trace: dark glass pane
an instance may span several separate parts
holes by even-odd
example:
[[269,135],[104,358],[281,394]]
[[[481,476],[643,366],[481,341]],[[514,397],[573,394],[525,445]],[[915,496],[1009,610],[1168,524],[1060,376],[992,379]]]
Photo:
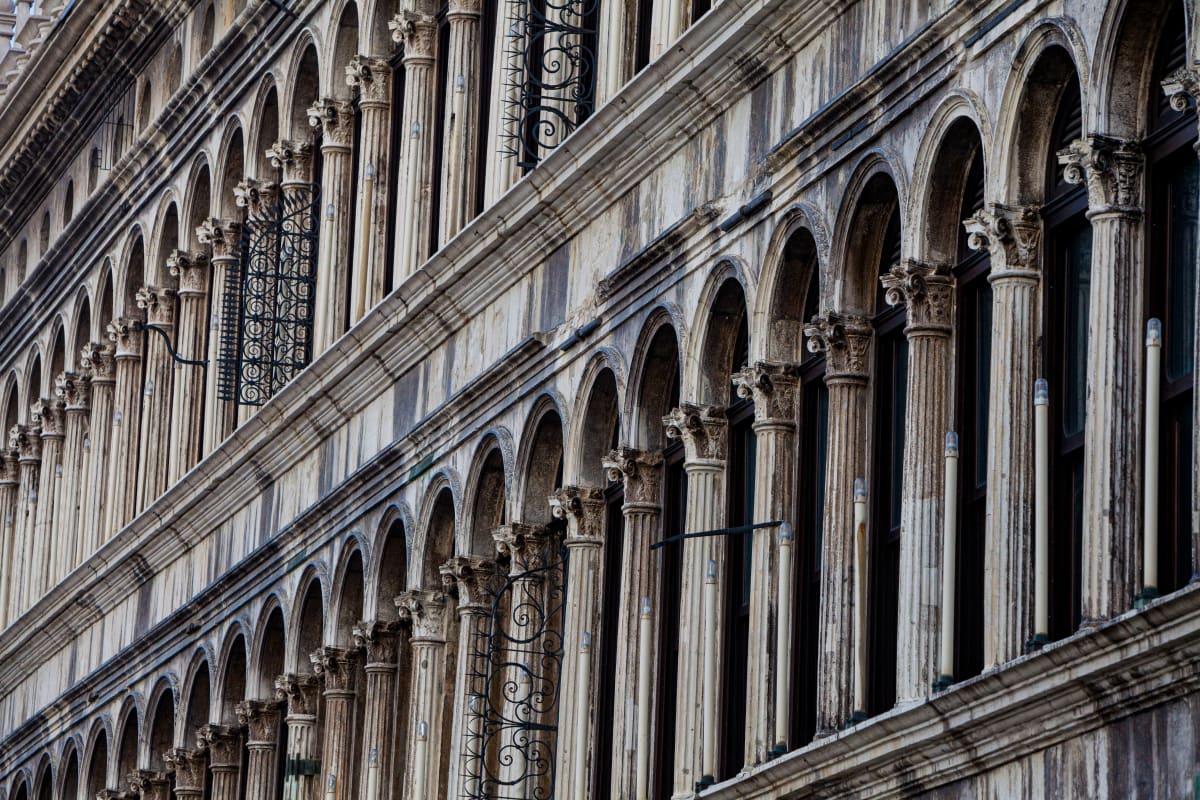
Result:
[[1193,351],[1195,339],[1195,313],[1197,212],[1198,190],[1200,186],[1200,171],[1196,157],[1190,157],[1172,176],[1169,186],[1169,224],[1170,235],[1167,283],[1167,304],[1164,337],[1166,379],[1172,381],[1190,375],[1193,370]]
[[891,463],[890,524],[892,528],[899,528],[901,520],[903,469],[904,429],[906,406],[907,360],[907,337],[901,333],[895,339],[893,362],[894,377],[893,384]]
[[974,346],[973,379],[975,388],[974,409],[974,483],[976,490],[985,487],[987,479],[987,454],[988,436],[987,425],[989,405],[992,313],[992,290],[989,282],[983,280],[975,282],[978,288],[974,291],[976,336]]
[[1080,225],[1066,237],[1066,275],[1065,296],[1066,304],[1065,337],[1063,434],[1069,436],[1082,433],[1085,425],[1086,375],[1088,340],[1089,302],[1092,248],[1092,230],[1090,224],[1085,223]]
[[814,571],[820,571],[823,540],[823,505],[826,477],[826,462],[828,414],[828,392],[823,380],[816,390],[818,411],[817,420],[816,460],[815,464],[816,478],[816,485],[815,489],[817,502],[813,503],[813,516],[812,523],[814,551],[813,558]]

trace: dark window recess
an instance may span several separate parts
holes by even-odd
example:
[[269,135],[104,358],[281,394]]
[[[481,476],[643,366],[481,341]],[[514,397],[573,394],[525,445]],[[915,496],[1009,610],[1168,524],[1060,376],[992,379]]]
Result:
[[694,23],[711,10],[712,4],[712,0],[692,0],[691,5],[691,23]]
[[[745,764],[745,726],[749,637],[749,614],[753,547],[756,534],[724,536],[726,558],[722,581],[724,589],[724,627],[722,663],[721,710],[719,716],[722,722],[719,752],[718,780],[725,780],[737,774]],[[728,526],[753,524],[756,440],[753,428],[754,410],[752,400],[741,400],[729,409]]]
[[[659,800],[669,800],[673,793],[673,777],[675,758],[681,599],[682,541],[674,541],[659,550],[661,580],[658,651],[658,684],[656,688],[656,718],[654,750],[652,763],[657,771],[654,796]],[[683,464],[684,452],[682,443],[677,440],[664,451],[662,538],[667,539],[683,533],[686,510],[687,479]]]
[[501,0],[486,0],[482,5],[479,36],[479,81],[476,125],[475,174],[473,216],[482,212],[485,203],[487,175],[487,166],[493,155],[488,150],[489,135],[492,123],[490,101],[499,89],[493,86],[493,67],[498,5]]
[[[399,205],[399,180],[401,168],[401,152],[403,137],[402,123],[405,89],[405,70],[403,66],[403,47],[390,60],[391,73],[389,119],[389,147],[387,155],[386,184],[387,198],[385,264],[385,285],[388,293],[394,288],[395,256],[396,227],[401,216]],[[358,150],[357,145],[353,151],[356,170]],[[356,126],[362,114],[356,113]],[[356,127],[356,137],[360,130]]]
[[433,114],[432,168],[430,175],[430,189],[431,193],[429,227],[429,255],[436,253],[440,245],[439,221],[443,203],[442,188],[443,184],[442,179],[444,163],[444,137],[447,124],[446,113],[449,50],[450,46],[450,28],[446,13],[447,6],[443,5],[437,16],[437,46],[435,76],[435,102]]
[[[618,701],[615,694],[617,659],[617,638],[621,605],[622,558],[624,535],[624,519],[622,508],[624,497],[622,482],[612,482],[605,492],[605,507],[606,523],[604,547],[603,598],[599,635],[599,668],[600,672],[595,701],[597,709],[613,709]],[[596,736],[593,766],[593,796],[599,798],[611,796],[613,729],[614,715],[610,713],[597,714]]]
[[[347,274],[344,283],[344,306],[343,329],[337,333],[342,334],[349,330],[353,316],[353,289],[351,277],[353,270],[355,241],[358,236],[359,196],[361,181],[359,166],[359,156],[361,148],[363,121],[361,108],[357,96],[353,102],[353,119],[352,146],[350,163],[351,169],[350,201],[347,220],[348,230],[354,233],[350,236],[343,237],[345,250],[342,255],[343,263],[347,265]],[[394,133],[396,126],[396,122],[394,118],[392,128]]]
[[635,25],[634,62],[634,73],[639,72],[649,64],[651,59],[651,45],[653,18],[653,0],[637,0]]

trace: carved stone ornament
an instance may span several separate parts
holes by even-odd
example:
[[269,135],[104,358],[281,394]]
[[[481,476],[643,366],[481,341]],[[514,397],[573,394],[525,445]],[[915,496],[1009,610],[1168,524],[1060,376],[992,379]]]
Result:
[[446,596],[442,592],[425,590],[404,591],[394,599],[401,618],[411,623],[413,632],[413,641],[444,641],[445,629]]
[[557,538],[551,530],[545,526],[513,523],[494,529],[492,533],[499,558],[509,560],[509,574],[516,574],[544,566],[549,563],[554,553]]
[[389,21],[393,41],[404,46],[404,63],[415,61],[433,61],[437,28],[436,20],[433,16],[417,13],[406,9]]
[[298,142],[287,140],[281,140],[274,143],[264,154],[274,168],[283,171],[284,182],[308,182],[311,176],[312,154],[312,145],[307,142]]
[[869,323],[864,317],[831,312],[823,316],[816,317],[803,328],[809,352],[824,354],[826,358],[826,379],[852,379],[865,381],[868,375],[869,360],[872,331]]
[[168,273],[178,280],[178,295],[205,296],[208,291],[208,279],[209,271],[207,259],[203,253],[197,254],[179,250],[174,250],[167,258]]
[[793,363],[760,361],[745,367],[731,377],[739,397],[754,400],[756,423],[780,423],[794,425],[796,421],[799,381],[799,366]]
[[308,122],[311,128],[322,130],[323,144],[330,145],[350,146],[352,142],[354,115],[353,106],[348,102],[326,98],[314,102],[307,110]]
[[148,325],[159,327],[169,327],[174,324],[175,302],[174,304],[175,293],[172,289],[147,285],[138,289],[135,297],[138,307],[146,311]]
[[107,333],[109,338],[115,345],[114,357],[118,359],[140,357],[142,353],[143,334],[140,330],[136,330],[134,326],[140,324],[141,320],[130,317],[119,317],[107,325]]
[[724,409],[716,406],[705,406],[689,403],[682,403],[662,419],[668,439],[680,439],[684,444],[687,461],[722,461],[726,458],[727,438],[726,432],[728,425]]
[[275,683],[275,694],[277,699],[288,703],[288,716],[299,715],[315,715],[318,707],[318,698],[320,691],[320,682],[316,675],[288,673],[277,677]]
[[65,407],[63,402],[57,399],[43,398],[31,405],[31,421],[35,427],[40,427],[40,434],[43,439],[62,438],[64,434],[64,415]]
[[661,481],[663,456],[660,452],[649,452],[627,447],[621,447],[610,452],[603,460],[602,464],[610,481],[624,481],[624,504],[643,503],[656,505],[660,503],[659,489]]
[[234,187],[235,202],[238,207],[247,209],[248,214],[252,217],[261,217],[269,206],[274,204],[278,189],[274,183],[262,182],[252,178],[246,178]]
[[241,232],[239,223],[222,220],[218,218],[208,218],[197,227],[196,234],[200,243],[209,247],[212,259],[237,259]]
[[201,727],[198,732],[197,741],[197,746],[208,751],[211,765],[214,770],[224,769],[236,769],[240,766],[242,733],[237,727],[210,724]]
[[345,69],[346,85],[359,90],[360,102],[386,104],[389,100],[389,82],[390,68],[385,60],[360,56],[354,57]]
[[1144,160],[1141,148],[1134,142],[1093,134],[1076,140],[1056,154],[1066,182],[1072,184],[1086,183],[1089,201],[1089,214],[1117,212],[1140,214],[1142,202],[1141,182]]
[[56,396],[62,400],[67,412],[85,412],[89,410],[91,405],[91,379],[89,375],[63,372],[56,379]]
[[374,621],[361,621],[354,626],[352,634],[356,647],[364,651],[366,666],[381,664],[395,667],[397,662],[398,632],[394,622]]
[[162,753],[162,757],[169,770],[175,772],[176,791],[202,793],[204,788],[206,767],[206,753],[201,750],[191,750],[183,748],[171,748]]
[[93,385],[102,384],[110,384],[115,382],[115,370],[114,349],[110,346],[90,342],[82,346],[80,353],[80,363],[83,370],[89,374]]
[[239,723],[247,728],[248,738],[248,743],[265,743],[274,744],[278,741],[281,705],[277,700],[245,700],[235,705],[235,710]]
[[1013,274],[1027,273],[1036,277],[1039,260],[1042,225],[1040,213],[1034,207],[1015,207],[991,203],[987,209],[981,209],[962,223],[969,237],[967,242],[970,249],[977,251],[987,249],[991,260],[991,271],[993,278],[1004,277],[1006,273]]
[[[0,485],[5,486],[15,485],[19,482],[18,452],[14,449],[6,447],[0,451]],[[2,520],[3,524],[11,524],[9,520]]]
[[16,424],[9,430],[9,448],[17,452],[20,462],[40,461],[42,452],[40,428],[35,425]]
[[927,264],[907,259],[879,278],[885,290],[885,299],[889,306],[903,305],[907,308],[908,320],[906,329],[910,334],[936,332],[950,335],[953,319],[954,280],[948,267],[941,265]]
[[[1172,109],[1178,112],[1183,112],[1200,97],[1200,76],[1191,68],[1185,66],[1177,69],[1170,73],[1161,82],[1162,89],[1167,98]],[[1197,113],[1200,114],[1200,105],[1196,105]]]
[[495,560],[472,556],[453,556],[439,568],[445,589],[456,593],[460,612],[468,611],[479,612],[488,608],[499,590],[503,580],[499,567]]
[[169,800],[170,790],[170,784],[168,776],[159,772],[138,769],[128,774],[126,779],[130,786],[132,792],[143,800]]
[[317,677],[323,678],[326,692],[353,692],[358,658],[358,652],[352,649],[332,647],[322,647],[310,654],[310,659]]
[[553,518],[565,520],[568,525],[567,544],[583,541],[599,544],[602,540],[605,517],[605,503],[603,490],[589,487],[566,486],[558,489],[548,500]]

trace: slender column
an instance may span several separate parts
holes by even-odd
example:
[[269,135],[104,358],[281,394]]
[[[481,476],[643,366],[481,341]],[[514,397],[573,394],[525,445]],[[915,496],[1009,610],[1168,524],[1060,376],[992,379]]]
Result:
[[944,443],[949,424],[949,382],[954,304],[954,282],[948,267],[906,260],[881,278],[888,304],[907,307],[908,368],[900,547],[897,664],[897,700],[903,702],[927,697],[937,676],[940,616],[942,533],[945,470]]
[[79,374],[65,372],[56,377],[56,395],[64,405],[65,419],[65,438],[63,444],[62,478],[59,482],[55,506],[54,530],[63,543],[60,553],[63,559],[62,574],[67,574],[83,561],[87,544],[84,527],[80,524],[79,511],[84,490],[82,480],[90,448],[89,437],[91,402],[91,381],[87,373]]
[[87,457],[84,462],[84,473],[80,481],[82,496],[78,520],[84,542],[84,559],[96,552],[107,537],[104,528],[104,510],[107,503],[106,484],[110,466],[114,405],[115,368],[114,351],[111,346],[89,343],[82,348],[80,358],[82,369],[91,375],[91,407]]
[[139,769],[128,775],[127,780],[130,786],[131,794],[141,800],[171,800],[170,779],[167,774],[155,771]]
[[[582,659],[590,659],[590,673],[597,674],[594,654],[601,637],[615,635],[615,631],[600,630],[600,610],[604,601],[601,574],[601,548],[604,543],[605,505],[603,491],[597,488],[569,486],[558,489],[549,499],[553,516],[566,521],[567,531],[564,543],[568,552],[569,578],[565,587],[563,637],[563,671],[559,691],[559,730],[557,746],[556,795],[564,797],[572,795],[572,787],[587,785],[586,776],[581,784],[575,773],[577,764],[591,764],[595,704],[590,697],[580,697],[579,677],[584,667]],[[585,741],[578,741],[574,722],[581,707],[586,709]],[[579,645],[585,636],[593,644],[585,652]],[[590,751],[577,763],[577,748]]]
[[637,723],[645,712],[651,720],[654,708],[640,709],[633,700],[638,697],[638,668],[642,658],[648,658],[651,664],[656,663],[655,640],[651,637],[649,654],[645,655],[640,651],[639,624],[642,603],[647,600],[656,614],[661,602],[658,593],[659,558],[649,548],[659,537],[661,510],[660,486],[662,475],[662,454],[622,447],[609,453],[603,462],[609,479],[622,481],[624,486],[624,527],[620,592],[616,600],[620,605],[618,613],[616,675],[614,695],[617,701],[611,711],[613,715],[613,744],[612,787],[616,797],[636,798],[639,755],[647,755],[654,745],[649,741],[640,741]]
[[[203,410],[206,370],[202,366],[173,362],[173,372],[171,406],[172,434],[168,457],[168,485],[173,485],[197,463],[202,453]],[[209,264],[205,253],[188,253],[176,250],[167,259],[168,272],[177,279],[179,308],[174,347],[181,357],[190,360],[204,360],[207,354],[206,331],[206,316],[209,304]]]
[[236,279],[241,237],[241,226],[237,223],[211,218],[204,221],[195,231],[199,242],[208,248],[212,271],[211,280],[211,301],[209,309],[209,325],[206,348],[208,364],[205,374],[202,435],[203,454],[211,453],[233,430],[235,425],[235,402],[219,397],[221,344],[225,319],[224,298],[231,280]]
[[434,58],[437,39],[437,27],[434,17],[405,10],[390,22],[394,40],[404,46],[405,87],[402,126],[401,196],[399,205],[401,217],[396,248],[394,285],[398,285],[429,257],[430,226],[438,224],[431,217],[431,193],[440,177],[432,175],[433,130],[434,100],[436,96]]
[[471,219],[475,195],[475,152],[479,83],[478,54],[480,49],[478,40],[481,0],[451,0],[448,7],[449,45],[446,96],[446,107],[442,112],[446,121],[443,145],[443,174],[432,179],[441,182],[441,213],[439,242],[445,244]]
[[60,400],[41,399],[32,409],[32,420],[41,427],[42,454],[38,485],[38,498],[31,547],[33,554],[33,576],[36,592],[31,598],[31,604],[55,585],[63,573],[65,560],[63,556],[65,532],[54,529],[55,504],[62,475],[62,451],[64,436],[64,407]]
[[[168,462],[172,430],[171,409],[174,364],[163,337],[153,333],[147,333],[145,340],[145,373],[138,457],[140,467],[137,512],[143,511],[169,487]],[[146,312],[148,326],[157,328],[174,340],[175,292],[167,288],[146,286],[139,289],[136,296],[138,306]]]
[[446,691],[445,672],[446,638],[445,634],[446,596],[439,591],[417,590],[402,592],[395,600],[402,619],[410,621],[412,625],[413,672],[412,677],[411,706],[409,710],[408,740],[404,743],[407,766],[404,797],[438,797],[444,779],[441,752],[443,716],[443,698]]
[[497,9],[497,21],[493,51],[492,73],[494,90],[490,92],[489,115],[490,124],[488,132],[487,147],[488,152],[485,189],[485,207],[493,204],[522,176],[515,153],[509,151],[515,144],[509,136],[510,126],[509,119],[515,104],[520,102],[521,80],[514,80],[512,69],[520,64],[520,57],[511,52],[510,32],[520,23],[514,15],[523,7],[517,3],[500,3]]
[[459,619],[459,638],[455,682],[456,688],[450,758],[450,780],[447,795],[452,800],[465,800],[476,797],[483,765],[483,739],[482,716],[487,690],[487,643],[491,606],[500,586],[500,569],[494,560],[456,555],[440,567],[444,587],[456,594]]
[[1141,265],[1144,252],[1143,176],[1144,156],[1136,143],[1093,134],[1075,141],[1057,155],[1068,183],[1086,182],[1093,235],[1089,304],[1089,321],[1083,469],[1082,624],[1095,624],[1127,610],[1138,587],[1138,555],[1141,551],[1140,506],[1142,476],[1138,459],[1130,456],[1140,451],[1143,419],[1141,398],[1143,350],[1139,345],[1143,324]]
[[[757,362],[732,377],[740,397],[753,399],[755,412],[754,427],[756,442],[754,521],[791,520],[793,516],[797,441],[796,435],[799,389],[798,366],[790,363]],[[777,638],[774,634],[778,618],[778,538],[772,530],[754,537],[752,550],[749,628],[750,649],[747,671],[747,732],[744,757],[747,765],[767,761],[776,742],[776,683],[789,680],[790,674],[781,674],[777,667],[782,654],[775,652]]]
[[277,758],[277,749],[279,741],[281,704],[277,701],[247,700],[237,704],[236,713],[240,724],[247,728],[247,748],[248,754],[246,767],[245,800],[276,800]]
[[202,749],[171,748],[162,754],[164,761],[168,768],[174,772],[174,793],[176,800],[203,800],[207,765],[207,752]]
[[327,796],[331,793],[336,800],[351,800],[355,795],[354,743],[356,686],[358,652],[354,649],[323,647],[311,654],[310,659],[316,675],[324,681],[324,712],[322,724],[322,768],[325,775],[321,790]]
[[364,716],[362,727],[363,741],[359,773],[362,778],[358,795],[363,800],[379,800],[390,795],[389,788],[392,784],[392,755],[395,750],[393,729],[398,641],[396,624],[379,621],[359,623],[353,630],[355,645],[364,651],[366,682],[363,709]]
[[352,236],[349,220],[349,210],[354,200],[351,196],[352,154],[354,112],[351,103],[326,98],[315,103],[307,109],[310,126],[321,131],[322,176],[321,195],[323,208],[318,250],[316,305],[314,316],[314,355],[320,354],[347,329],[346,299],[350,277],[350,265],[347,250],[347,237]]
[[599,108],[616,94],[633,73],[636,20],[631,20],[636,3],[615,2],[601,4],[600,9],[601,20],[598,29],[598,42],[596,50],[597,78],[595,96],[595,108]]
[[[390,137],[389,127],[390,85],[390,68],[386,60],[356,56],[345,69],[347,85],[358,89],[361,118],[360,149],[358,155],[359,194],[355,201],[357,205],[355,243],[350,281],[351,291],[351,325],[355,324],[383,297],[386,279],[387,223],[387,183]],[[398,206],[398,212],[407,218],[409,206]]]
[[199,741],[208,752],[211,777],[211,800],[238,800],[242,745],[242,732],[236,727],[209,724],[202,727],[199,732]]
[[853,489],[855,477],[862,476],[865,462],[865,431],[867,424],[867,383],[872,334],[868,321],[861,317],[832,313],[814,318],[804,329],[810,352],[827,354],[825,382],[828,388],[828,408],[826,474],[824,501],[818,644],[817,736],[832,735],[848,721],[853,711],[853,654],[850,645],[854,640],[854,540]]
[[318,800],[317,776],[304,767],[313,761],[319,746],[317,724],[318,705],[321,683],[314,674],[288,674],[276,677],[276,700],[286,701],[287,749],[286,757],[288,766],[284,773],[284,797],[294,800]]
[[990,282],[993,290],[992,341],[988,411],[987,483],[984,580],[985,669],[1018,658],[1032,633],[1033,593],[1032,569],[1033,435],[1030,401],[1038,369],[1037,352],[1041,329],[1038,308],[1040,273],[1041,219],[1037,209],[991,205],[964,222],[971,249],[988,249],[990,256]]
[[[706,626],[713,626],[719,643],[723,633],[720,616],[715,621],[705,620],[703,599],[704,579],[707,562],[713,560],[721,564],[725,549],[715,536],[684,540],[682,563],[678,690],[674,789],[676,794],[691,792],[704,775],[702,761],[704,721],[702,695],[703,645]],[[685,449],[685,469],[688,481],[685,527],[686,532],[700,532],[724,527],[726,520],[725,475],[728,439],[728,425],[723,408],[683,403],[663,419],[668,439],[682,439]]]
[[14,619],[30,607],[34,594],[34,561],[33,532],[38,499],[39,472],[42,460],[42,443],[39,427],[18,424],[11,429],[9,437],[9,448],[18,452],[19,483],[14,536],[15,549],[19,554],[20,572],[15,576],[18,601],[10,618]]
[[17,452],[6,446],[0,450],[0,630],[4,629],[15,617],[17,605],[14,590],[20,566],[18,562],[20,553],[17,547],[15,520],[19,506],[19,473]]
[[656,0],[653,13],[651,41],[651,60],[655,60],[669,49],[690,23],[690,0]]

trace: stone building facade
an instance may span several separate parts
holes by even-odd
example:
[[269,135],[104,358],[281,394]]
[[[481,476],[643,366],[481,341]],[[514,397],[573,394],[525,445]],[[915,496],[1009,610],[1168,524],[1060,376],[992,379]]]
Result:
[[0,800],[387,800],[405,798],[1191,797],[1200,783],[1200,619],[1196,404],[1200,6],[1185,0],[836,0],[10,0],[0,14],[0,549]]

